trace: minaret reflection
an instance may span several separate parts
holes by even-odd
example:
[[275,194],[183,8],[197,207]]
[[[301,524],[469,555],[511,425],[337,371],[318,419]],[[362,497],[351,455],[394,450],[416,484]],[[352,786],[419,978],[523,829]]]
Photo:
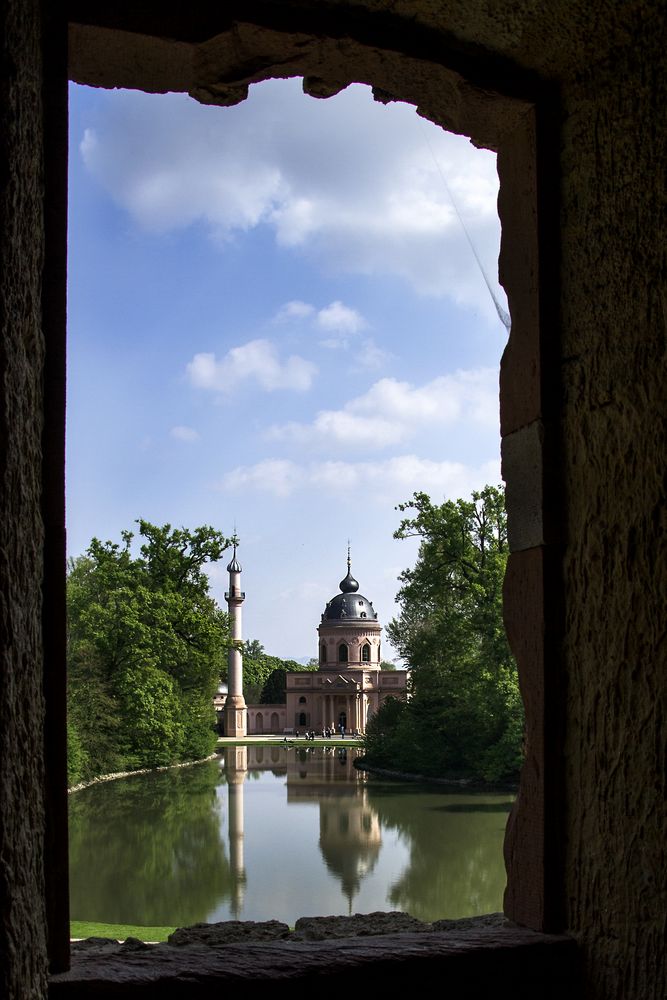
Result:
[[230,904],[233,915],[238,920],[242,912],[247,878],[244,862],[244,784],[248,770],[248,748],[243,746],[225,748],[225,766],[228,788],[228,826],[230,865],[233,881],[232,894]]
[[265,770],[286,774],[287,804],[311,803],[319,805],[319,848],[327,869],[339,882],[351,914],[354,899],[359,893],[363,879],[373,871],[382,847],[381,825],[378,815],[369,802],[363,774],[354,767],[356,751],[343,748],[288,748],[274,747],[249,747],[228,747],[223,751],[229,791],[229,830],[230,864],[234,880],[233,914],[237,919],[242,909],[246,879],[243,852],[244,827],[243,804],[243,785],[248,771]]

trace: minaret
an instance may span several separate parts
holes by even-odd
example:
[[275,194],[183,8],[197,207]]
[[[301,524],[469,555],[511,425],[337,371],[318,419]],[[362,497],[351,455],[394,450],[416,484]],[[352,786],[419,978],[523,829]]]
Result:
[[[242,655],[240,649],[232,647],[229,651],[228,668],[228,692],[224,708],[224,730],[225,736],[238,738],[247,736],[247,710],[243,694]],[[236,557],[238,540],[235,535],[232,540],[234,547],[233,557],[227,568],[229,575],[229,591],[225,594],[231,621],[231,639],[236,644],[240,644],[242,637],[242,605],[245,595],[240,586],[241,567]]]

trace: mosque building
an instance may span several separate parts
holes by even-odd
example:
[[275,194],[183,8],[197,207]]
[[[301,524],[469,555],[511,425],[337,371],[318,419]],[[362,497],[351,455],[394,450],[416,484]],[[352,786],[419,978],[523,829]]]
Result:
[[[286,704],[247,705],[247,735],[303,733],[314,730],[318,735],[328,729],[339,735],[364,734],[368,720],[388,697],[406,698],[407,675],[405,671],[381,670],[381,625],[371,602],[359,592],[359,584],[352,574],[348,547],[347,574],[339,585],[340,592],[326,603],[318,628],[318,669],[314,671],[294,671],[286,673]],[[243,727],[238,725],[240,711],[246,709],[241,690],[240,653],[234,650],[234,663],[230,663],[230,676],[234,677],[234,691],[230,688],[227,708],[235,722],[237,736]],[[235,547],[233,560],[230,564],[230,594],[235,596],[234,602],[229,602],[234,624],[234,638],[240,640],[240,604],[245,596],[240,587],[241,568],[237,560]]]

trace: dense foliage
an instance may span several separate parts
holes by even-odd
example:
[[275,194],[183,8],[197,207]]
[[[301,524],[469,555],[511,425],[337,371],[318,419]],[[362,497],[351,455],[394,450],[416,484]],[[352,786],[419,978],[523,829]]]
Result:
[[209,594],[209,582],[203,568],[206,563],[218,561],[230,543],[223,535],[207,526],[189,530],[158,527],[140,519],[139,532],[144,541],[137,556],[132,555],[133,533],[123,531],[121,544],[93,539],[85,555],[70,561],[67,585],[68,613],[68,767],[70,783],[107,772],[157,766],[206,756],[215,746],[213,696],[226,665],[229,642],[228,618]]
[[397,596],[401,614],[387,626],[389,639],[409,666],[409,702],[389,699],[367,726],[366,749],[369,762],[434,776],[470,777],[491,782],[515,778],[522,760],[523,716],[516,667],[507,642],[502,619],[502,585],[508,553],[503,490],[488,485],[468,500],[449,501],[436,506],[425,493],[415,493],[412,500],[398,508],[411,514],[402,520],[394,536],[401,539],[417,535],[422,540],[416,564],[401,575],[401,588]]
[[243,652],[243,676],[244,696],[247,704],[284,704],[286,700],[286,672],[316,670],[318,666],[317,660],[311,660],[307,666],[290,659],[286,660],[267,654],[258,640],[250,640],[244,643]]

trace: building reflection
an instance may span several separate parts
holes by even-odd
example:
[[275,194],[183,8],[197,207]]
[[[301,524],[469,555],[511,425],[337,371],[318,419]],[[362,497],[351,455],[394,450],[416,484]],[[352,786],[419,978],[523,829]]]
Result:
[[246,881],[243,853],[244,826],[243,803],[243,785],[249,771],[264,770],[286,775],[287,804],[315,803],[319,805],[319,848],[328,871],[337,879],[347,900],[350,913],[364,878],[372,872],[380,853],[382,844],[381,827],[378,814],[369,801],[364,775],[354,767],[355,751],[344,748],[298,748],[241,746],[226,748],[223,752],[223,763],[229,787],[229,841],[230,863],[235,886],[232,899],[233,912],[237,919],[242,910]]

